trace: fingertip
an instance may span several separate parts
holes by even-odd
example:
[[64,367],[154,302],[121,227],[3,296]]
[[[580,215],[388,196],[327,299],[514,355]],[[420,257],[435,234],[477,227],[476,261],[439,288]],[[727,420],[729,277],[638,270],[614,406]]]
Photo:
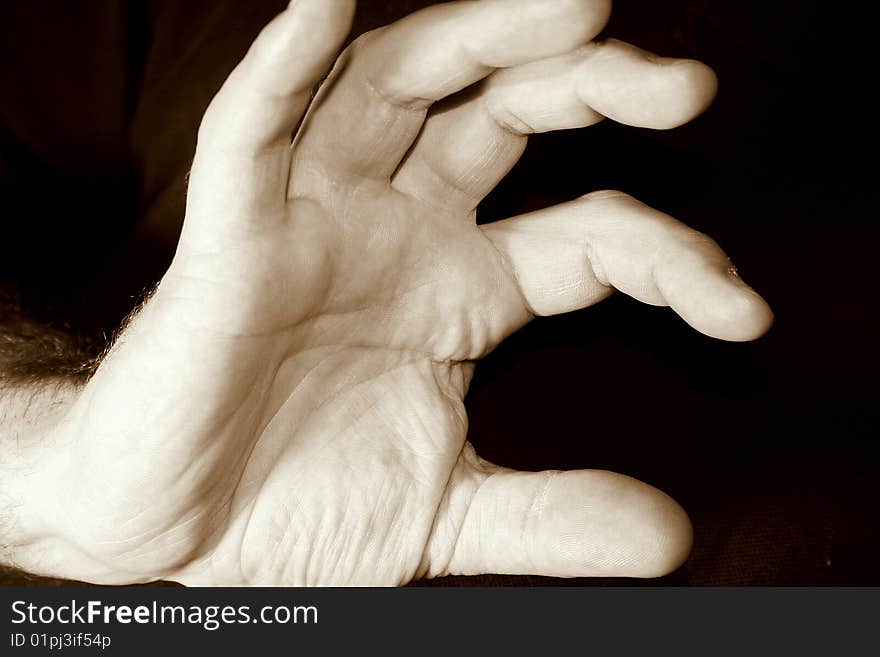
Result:
[[677,502],[655,487],[622,474],[605,471],[582,471],[577,473],[567,473],[572,507],[568,514],[569,531],[560,532],[556,552],[568,565],[566,569],[568,576],[608,576],[650,578],[666,575],[680,567],[691,553],[693,530],[687,514]]
[[649,100],[653,100],[653,111],[646,111],[640,127],[662,130],[673,129],[689,122],[704,112],[712,103],[717,93],[718,79],[713,69],[699,61],[686,59],[655,59],[656,74],[655,89]]
[[586,47],[587,58],[579,76],[577,93],[586,104],[605,116],[623,124],[650,129],[670,129],[685,124],[706,110],[712,102],[717,92],[718,80],[713,70],[701,62],[689,59],[663,58],[621,41],[609,39]]
[[693,328],[710,337],[733,342],[743,342],[755,340],[768,331],[773,322],[773,313],[768,303],[752,288],[744,282],[716,243],[703,234],[691,233],[686,243],[679,243],[685,249],[674,251],[679,255],[654,271],[654,280],[658,290],[669,306]]
[[720,262],[710,275],[706,276],[707,284],[701,291],[702,300],[696,295],[694,301],[700,305],[695,314],[699,319],[695,328],[712,337],[733,342],[745,342],[755,340],[768,331],[773,322],[774,316],[769,304],[751,287],[741,279],[734,266],[728,261],[722,272]]
[[693,526],[687,513],[676,501],[661,491],[654,489],[655,493],[659,498],[657,511],[649,518],[648,533],[652,540],[653,547],[650,553],[653,556],[643,560],[641,572],[635,576],[645,578],[653,578],[665,576],[679,569],[687,560],[692,550],[693,542]]
[[699,60],[677,60],[671,67],[677,69],[682,78],[681,86],[687,90],[681,110],[680,124],[686,123],[703,113],[713,102],[717,94],[719,84],[717,75],[712,68],[700,61]]
[[611,16],[613,3],[612,0],[568,0],[580,10],[580,14],[584,25],[584,43],[597,36],[607,25]]
[[744,283],[737,281],[735,291],[731,294],[731,298],[723,305],[719,304],[715,314],[716,331],[718,335],[712,336],[732,342],[748,342],[759,338],[769,330],[774,320],[774,314],[768,303],[756,292]]
[[[335,56],[351,28],[356,7],[356,0],[293,0],[288,6],[285,17],[288,23],[286,38],[279,39],[280,54],[302,53],[300,60],[309,59],[315,63],[316,71],[310,71],[310,78],[320,75],[326,70],[328,60]],[[296,63],[301,65],[302,61]]]
[[621,479],[621,484],[629,490],[631,512],[638,520],[638,538],[630,542],[632,552],[628,567],[624,572],[626,576],[641,578],[653,578],[667,575],[676,570],[686,561],[691,552],[693,540],[693,531],[691,522],[685,510],[671,497],[662,491],[644,482],[620,474],[610,473]]
[[752,332],[745,337],[746,341],[758,339],[768,332],[772,327],[775,320],[775,313],[767,302],[763,298],[759,297],[760,305],[759,311],[755,315]]
[[773,313],[768,304],[754,291],[741,289],[716,292],[707,296],[684,298],[680,295],[666,294],[667,299],[671,299],[669,304],[690,326],[703,334],[713,338],[731,342],[748,342],[758,338],[768,331],[773,322]]

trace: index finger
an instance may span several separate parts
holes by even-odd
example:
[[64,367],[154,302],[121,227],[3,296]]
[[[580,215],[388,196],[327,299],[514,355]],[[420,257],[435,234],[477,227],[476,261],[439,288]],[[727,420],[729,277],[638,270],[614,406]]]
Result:
[[346,51],[317,97],[297,139],[294,162],[308,162],[310,169],[317,165],[330,172],[388,180],[420,131],[428,107],[434,102],[452,94],[487,76],[494,70],[565,53],[593,38],[606,24],[610,11],[610,0],[483,0],[442,4],[430,7],[359,39]]

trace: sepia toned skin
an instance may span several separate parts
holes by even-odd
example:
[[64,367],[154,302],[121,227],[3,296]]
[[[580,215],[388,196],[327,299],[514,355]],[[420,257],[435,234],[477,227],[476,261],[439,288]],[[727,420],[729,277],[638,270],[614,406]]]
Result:
[[[173,263],[155,291],[123,330],[91,380],[82,387],[61,384],[27,392],[29,412],[20,411],[3,494],[13,501],[6,562],[31,572],[110,584],[169,579],[192,585],[398,585],[420,577],[488,572],[575,576],[660,576],[678,567],[690,552],[691,528],[685,512],[664,493],[623,475],[601,471],[519,473],[481,460],[466,440],[467,419],[463,403],[475,362],[534,317],[583,309],[617,289],[645,303],[670,306],[698,331],[724,340],[752,340],[768,329],[773,317],[765,302],[735,275],[726,256],[711,239],[619,192],[602,191],[556,207],[478,227],[475,208],[520,157],[530,133],[589,126],[605,117],[634,126],[663,129],[683,124],[707,108],[717,88],[713,72],[699,62],[662,59],[615,40],[591,42],[607,22],[611,4],[604,0],[487,0],[436,5],[358,39],[338,60],[314,99],[312,92],[331,66],[351,24],[354,0],[298,0],[266,27],[210,105],[201,125],[189,186],[184,227]],[[571,440],[603,439],[572,431]]]

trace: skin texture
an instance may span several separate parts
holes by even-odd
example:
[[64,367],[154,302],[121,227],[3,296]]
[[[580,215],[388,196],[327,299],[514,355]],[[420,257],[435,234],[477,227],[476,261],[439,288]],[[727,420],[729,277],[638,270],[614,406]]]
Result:
[[620,42],[589,43],[606,22],[611,5],[599,0],[488,0],[437,5],[359,39],[340,58],[314,100],[311,91],[330,66],[350,24],[354,3],[348,0],[298,0],[266,28],[215,98],[203,119],[190,181],[184,230],[173,263],[156,290],[124,330],[86,387],[61,392],[61,418],[27,454],[32,467],[11,489],[49,491],[23,508],[15,559],[27,570],[103,583],[173,579],[187,584],[398,585],[419,577],[486,572],[653,577],[677,568],[690,551],[691,529],[685,512],[662,492],[622,475],[600,471],[520,473],[480,460],[466,441],[467,419],[463,403],[475,362],[533,317],[588,307],[616,288],[647,303],[670,306],[703,333],[727,340],[752,340],[767,329],[773,316],[762,299],[734,275],[724,254],[712,240],[618,192],[601,192],[547,210],[479,227],[475,207],[521,156],[529,133],[586,126],[607,117],[633,125],[666,129],[688,121],[710,104],[716,85],[713,72],[697,62],[659,59]]

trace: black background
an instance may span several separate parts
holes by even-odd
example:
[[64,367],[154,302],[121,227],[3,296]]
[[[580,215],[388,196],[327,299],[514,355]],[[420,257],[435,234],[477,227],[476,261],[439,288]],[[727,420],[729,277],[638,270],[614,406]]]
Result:
[[[765,295],[777,314],[770,334],[753,344],[723,344],[696,334],[667,310],[642,306],[620,295],[582,312],[534,322],[503,345],[478,368],[467,402],[471,420],[470,439],[485,458],[518,469],[603,467],[641,478],[671,493],[689,511],[695,527],[694,555],[677,573],[647,584],[734,585],[848,585],[880,583],[876,485],[880,464],[877,435],[877,213],[873,35],[855,3],[700,0],[619,0],[606,34],[663,54],[701,58],[719,73],[719,98],[706,114],[684,128],[661,133],[604,123],[589,129],[534,137],[522,161],[479,210],[483,222],[554,204],[600,188],[619,188],[713,236],[732,257],[744,279]],[[168,262],[182,215],[185,181],[201,111],[262,26],[281,5],[277,2],[5,2],[0,3],[0,276],[20,286],[38,317],[85,336],[107,333]],[[430,2],[374,2],[360,2],[353,37]],[[604,584],[630,581],[487,576],[448,578],[424,584]]]

